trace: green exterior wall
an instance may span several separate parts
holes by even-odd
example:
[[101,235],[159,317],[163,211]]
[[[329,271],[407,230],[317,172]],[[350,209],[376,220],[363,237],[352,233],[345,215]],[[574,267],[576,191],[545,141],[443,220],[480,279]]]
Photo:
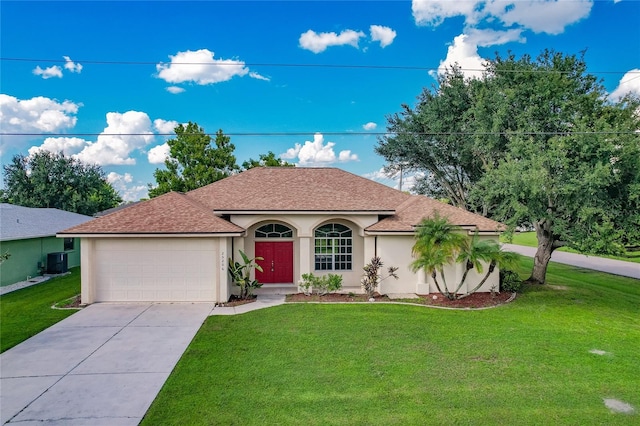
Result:
[[[47,254],[55,252],[64,252],[64,238],[46,237],[20,240],[6,241],[0,242],[0,253],[9,252],[11,256],[0,265],[0,286],[5,286],[18,282],[27,280],[28,276],[33,277],[42,275],[38,267],[38,261],[46,266]],[[75,267],[80,265],[80,239],[75,237],[73,250],[66,251],[68,260],[68,268]]]

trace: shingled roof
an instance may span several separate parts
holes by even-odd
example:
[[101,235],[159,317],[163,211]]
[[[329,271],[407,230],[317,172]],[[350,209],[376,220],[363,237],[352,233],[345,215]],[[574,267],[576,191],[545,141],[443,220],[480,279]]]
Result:
[[441,217],[446,217],[452,224],[463,227],[474,227],[479,231],[495,232],[504,230],[504,225],[500,223],[476,214],[467,211],[432,199],[421,195],[414,195],[398,206],[394,215],[385,218],[366,229],[366,231],[375,232],[413,232],[415,228],[423,218],[431,218],[437,215]]
[[95,219],[87,223],[64,230],[60,235],[71,234],[229,234],[241,234],[244,229],[215,215],[211,210],[183,194],[175,192],[171,192],[155,198],[136,204]]
[[250,211],[279,212],[387,212],[392,213],[400,203],[408,199],[410,195],[373,181],[336,168],[261,167],[257,167],[227,178],[187,193],[188,196],[197,200],[209,208],[218,212],[246,212]]
[[0,241],[4,241],[55,236],[57,232],[61,231],[67,228],[92,220],[92,217],[75,213],[52,208],[34,208],[2,203],[0,206]]
[[244,229],[219,216],[228,214],[259,213],[321,213],[376,214],[384,218],[365,230],[369,232],[412,232],[421,219],[438,214],[449,219],[455,225],[493,232],[504,229],[502,224],[483,217],[423,196],[411,195],[339,169],[331,168],[308,168],[258,167],[232,176],[184,194],[174,192],[118,210],[87,223],[59,232],[60,235],[71,234],[235,234],[240,235]]

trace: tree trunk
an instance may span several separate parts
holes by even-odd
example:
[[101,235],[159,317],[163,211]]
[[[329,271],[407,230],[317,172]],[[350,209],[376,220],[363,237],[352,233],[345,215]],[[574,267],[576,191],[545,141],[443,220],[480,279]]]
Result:
[[543,219],[534,223],[538,244],[536,253],[534,259],[534,263],[531,276],[526,281],[533,284],[544,284],[546,279],[546,273],[549,261],[554,250],[564,245],[558,241],[552,230],[552,221],[548,219]]

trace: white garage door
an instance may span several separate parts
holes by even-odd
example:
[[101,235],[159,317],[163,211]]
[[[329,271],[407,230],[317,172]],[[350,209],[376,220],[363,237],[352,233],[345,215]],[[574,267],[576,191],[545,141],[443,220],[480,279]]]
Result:
[[214,301],[216,293],[216,270],[218,239],[186,238],[133,238],[131,239],[104,239],[95,241],[95,300],[99,302],[158,301]]

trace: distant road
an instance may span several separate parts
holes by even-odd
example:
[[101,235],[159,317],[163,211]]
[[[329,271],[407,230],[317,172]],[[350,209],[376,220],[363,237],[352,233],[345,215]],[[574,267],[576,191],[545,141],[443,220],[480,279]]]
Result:
[[[557,250],[552,253],[551,261],[555,262],[579,267],[637,279],[640,279],[640,263],[636,263],[617,260],[593,256],[557,251]],[[534,257],[537,248],[510,244],[503,244],[504,250],[515,252],[528,257]]]

